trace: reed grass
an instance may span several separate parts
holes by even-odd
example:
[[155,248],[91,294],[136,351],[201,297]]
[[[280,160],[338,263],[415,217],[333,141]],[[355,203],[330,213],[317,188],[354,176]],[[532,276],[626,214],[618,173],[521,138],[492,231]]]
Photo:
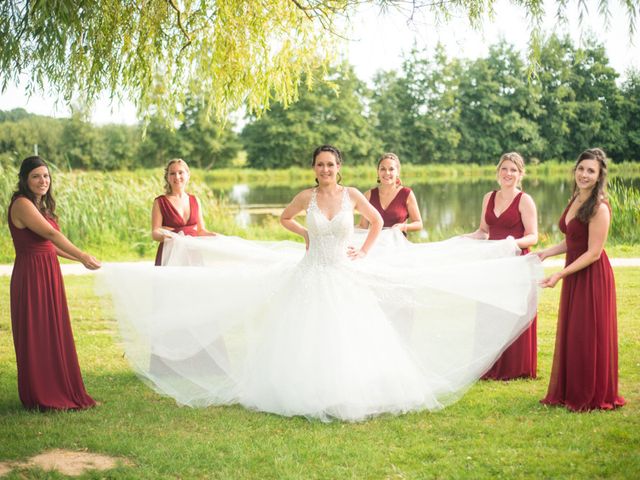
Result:
[[613,211],[609,236],[615,243],[636,245],[640,245],[640,190],[633,186],[623,187],[620,182],[613,180],[610,185],[608,190],[609,202]]

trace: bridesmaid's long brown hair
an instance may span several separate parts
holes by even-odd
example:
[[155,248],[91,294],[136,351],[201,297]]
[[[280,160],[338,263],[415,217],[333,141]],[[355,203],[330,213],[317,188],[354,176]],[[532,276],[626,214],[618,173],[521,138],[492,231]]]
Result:
[[578,194],[578,187],[575,178],[575,171],[582,160],[595,160],[598,162],[600,169],[598,180],[594,186],[589,197],[581,206],[576,214],[576,218],[583,223],[588,223],[595,214],[599,204],[607,198],[606,187],[608,168],[608,159],[605,152],[599,148],[592,148],[584,151],[580,154],[573,169],[574,175],[572,201]]
[[[24,196],[32,202],[45,217],[56,219],[55,210],[56,204],[52,192],[52,181],[49,167],[45,161],[39,156],[33,156],[23,159],[18,176],[19,180],[17,185],[17,189],[12,196],[12,201],[19,196]],[[49,187],[47,193],[43,195],[39,204],[36,201],[35,195],[28,186],[28,178],[31,171],[41,166],[45,166],[49,174]]]

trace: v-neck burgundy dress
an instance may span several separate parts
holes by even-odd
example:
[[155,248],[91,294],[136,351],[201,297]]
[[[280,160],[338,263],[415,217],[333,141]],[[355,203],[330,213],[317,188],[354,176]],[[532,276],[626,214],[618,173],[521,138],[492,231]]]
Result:
[[407,187],[402,187],[395,197],[387,207],[386,209],[383,208],[380,201],[379,190],[377,187],[372,189],[369,201],[374,208],[380,213],[383,219],[384,223],[383,227],[391,227],[396,224],[403,223],[409,218],[409,214],[407,206],[407,200],[411,192],[411,189]]
[[[502,354],[489,371],[484,374],[483,379],[506,380],[523,377],[536,378],[537,370],[537,314],[533,320],[530,327],[521,334]],[[498,191],[494,191],[490,196],[485,213],[485,221],[489,227],[489,240],[500,240],[512,236],[517,239],[524,235],[525,229],[519,210],[519,206],[523,193],[522,191],[517,195],[507,209],[503,211],[499,217],[495,215],[495,198]],[[529,253],[529,248],[522,250],[522,255]]]
[[[199,217],[199,209],[197,200],[194,195],[188,194],[189,198],[190,214],[188,219],[185,223],[184,219],[178,212],[165,195],[158,196],[155,200],[157,200],[159,205],[162,217],[162,226],[172,227],[175,233],[181,232],[188,236],[197,236],[197,224]],[[155,265],[160,267],[162,259],[163,243],[160,241],[155,260]]]
[[[16,256],[10,282],[10,302],[13,338],[16,355],[19,397],[25,407],[44,409],[81,409],[94,406],[95,402],[86,392],[78,362],[68,310],[63,279],[55,247],[51,242],[27,228],[20,229],[13,224],[10,216],[13,201],[9,207],[8,224],[16,252]],[[44,217],[55,229],[60,230],[54,219]]]
[[[586,267],[564,278],[561,293],[553,364],[548,392],[542,403],[553,405],[563,405],[572,410],[583,411],[598,409],[612,409],[624,405],[625,401],[618,393],[618,353],[616,297],[614,275],[607,255],[604,249],[598,260]],[[567,225],[565,218],[571,203],[560,218],[559,227],[565,235],[567,248],[565,265],[569,265],[588,250],[589,226],[574,217]]]

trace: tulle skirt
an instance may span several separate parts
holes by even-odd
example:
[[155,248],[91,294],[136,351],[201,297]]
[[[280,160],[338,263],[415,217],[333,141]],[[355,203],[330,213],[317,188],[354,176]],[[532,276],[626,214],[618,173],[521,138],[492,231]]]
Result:
[[[105,267],[100,276],[103,291],[111,295],[126,354],[136,372],[158,392],[173,397],[180,405],[201,406],[238,403],[248,408],[288,416],[300,415],[325,421],[333,418],[356,422],[378,414],[439,409],[457,400],[493,363],[504,349],[526,329],[535,314],[541,267],[537,256],[518,256],[514,240],[486,241],[459,239],[427,244],[411,244],[397,230],[385,230],[366,260],[349,261],[346,257],[333,262],[310,261],[303,245],[292,242],[255,242],[233,237],[174,237],[165,244],[163,267],[124,265]],[[360,245],[366,232],[355,232],[353,244]]]

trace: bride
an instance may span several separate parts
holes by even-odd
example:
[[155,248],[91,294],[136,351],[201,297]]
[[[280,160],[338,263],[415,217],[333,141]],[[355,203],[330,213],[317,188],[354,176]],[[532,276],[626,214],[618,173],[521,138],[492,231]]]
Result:
[[[252,409],[288,416],[301,415],[326,421],[333,418],[356,422],[385,412],[397,414],[425,409],[436,410],[454,401],[489,368],[504,349],[528,326],[537,304],[537,282],[542,272],[537,256],[519,256],[514,240],[480,241],[457,239],[431,244],[411,244],[395,230],[381,231],[382,219],[358,190],[340,185],[341,153],[332,146],[321,146],[312,155],[317,187],[300,192],[282,214],[282,225],[305,238],[305,245],[292,242],[255,242],[233,237],[186,237],[170,234],[163,256],[164,269],[126,265],[106,267],[103,275],[104,285],[112,297],[127,356],[138,374],[156,390],[185,405],[200,406],[238,403]],[[370,222],[370,230],[354,232],[354,207]],[[294,219],[306,211],[306,229]]]

